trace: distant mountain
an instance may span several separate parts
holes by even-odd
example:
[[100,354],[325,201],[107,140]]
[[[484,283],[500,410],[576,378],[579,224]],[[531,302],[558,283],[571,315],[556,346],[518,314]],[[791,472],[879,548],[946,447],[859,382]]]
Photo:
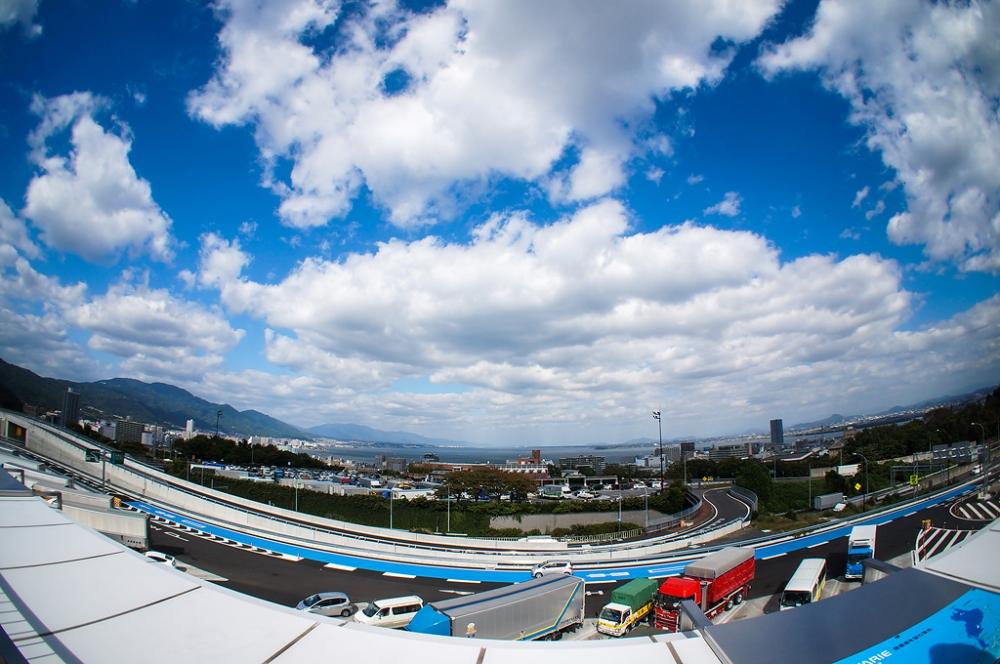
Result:
[[399,431],[383,431],[362,425],[343,423],[328,423],[309,428],[305,430],[314,435],[344,441],[354,441],[380,443],[389,443],[405,445],[434,446],[442,445],[449,446],[470,446],[471,444],[465,441],[459,441],[429,438],[414,433]]
[[63,395],[69,386],[80,393],[81,416],[93,418],[129,417],[139,422],[183,428],[187,419],[194,419],[196,429],[214,432],[217,411],[223,411],[219,422],[220,431],[246,436],[253,435],[296,438],[310,438],[308,434],[293,426],[254,410],[239,411],[227,404],[216,404],[195,396],[183,389],[164,383],[147,383],[132,379],[118,378],[88,383],[80,383],[43,377],[21,367],[0,360],[0,387],[20,401],[49,410],[62,409]]
[[819,428],[833,426],[846,422],[850,419],[839,414],[834,414],[824,419],[812,422],[796,424],[790,427],[789,426],[789,431]]

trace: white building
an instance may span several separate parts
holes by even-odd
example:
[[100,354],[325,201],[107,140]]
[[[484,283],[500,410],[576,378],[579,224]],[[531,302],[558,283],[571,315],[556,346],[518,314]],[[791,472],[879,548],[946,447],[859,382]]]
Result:
[[185,440],[190,440],[194,435],[194,420],[189,418],[186,422],[184,437]]

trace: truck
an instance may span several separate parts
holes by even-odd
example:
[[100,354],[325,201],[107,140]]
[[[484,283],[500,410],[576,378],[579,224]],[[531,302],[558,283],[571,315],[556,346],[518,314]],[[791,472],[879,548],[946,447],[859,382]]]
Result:
[[473,633],[477,638],[511,640],[559,640],[564,632],[576,629],[583,625],[585,592],[583,579],[572,575],[549,575],[467,596],[433,602],[424,606],[405,629],[412,632],[448,636],[465,636]]
[[652,614],[653,601],[658,585],[654,579],[634,579],[611,592],[611,601],[602,608],[598,616],[597,631],[611,636],[620,637],[635,627]]
[[541,496],[544,498],[557,498],[557,499],[566,497],[570,494],[570,490],[568,486],[564,484],[550,484],[541,486]]
[[674,632],[678,631],[680,615],[680,603],[684,600],[693,600],[710,619],[742,602],[748,593],[755,573],[755,557],[753,548],[728,547],[688,564],[680,576],[667,578],[660,586],[655,599],[655,628]]
[[817,511],[830,509],[834,507],[838,504],[844,502],[844,494],[841,492],[834,492],[813,497],[813,503],[812,508]]
[[875,556],[876,535],[877,525],[862,525],[853,527],[849,535],[845,579],[861,579],[863,575],[863,568],[862,561]]

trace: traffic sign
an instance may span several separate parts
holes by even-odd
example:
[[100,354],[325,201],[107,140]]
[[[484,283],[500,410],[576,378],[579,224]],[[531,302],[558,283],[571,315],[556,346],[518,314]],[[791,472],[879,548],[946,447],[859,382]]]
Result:
[[85,449],[85,462],[99,462],[101,459],[101,451],[97,449]]
[[912,486],[917,486],[919,483],[920,479],[919,475],[914,474],[909,476],[909,485]]
[[121,465],[124,464],[124,452],[118,451],[111,451],[109,455],[109,461],[113,464]]
[[860,491],[861,489],[861,484],[859,483],[855,483],[854,487],[856,491]]

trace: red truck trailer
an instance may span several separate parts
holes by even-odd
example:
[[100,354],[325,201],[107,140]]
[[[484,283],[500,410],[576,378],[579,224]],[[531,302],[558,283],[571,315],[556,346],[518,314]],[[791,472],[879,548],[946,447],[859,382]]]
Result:
[[679,616],[679,605],[682,600],[691,599],[699,606],[709,619],[743,601],[748,592],[755,573],[755,563],[754,550],[749,548],[728,547],[687,565],[682,576],[668,578],[662,583],[656,595],[655,612],[655,626],[659,629],[677,632]]

